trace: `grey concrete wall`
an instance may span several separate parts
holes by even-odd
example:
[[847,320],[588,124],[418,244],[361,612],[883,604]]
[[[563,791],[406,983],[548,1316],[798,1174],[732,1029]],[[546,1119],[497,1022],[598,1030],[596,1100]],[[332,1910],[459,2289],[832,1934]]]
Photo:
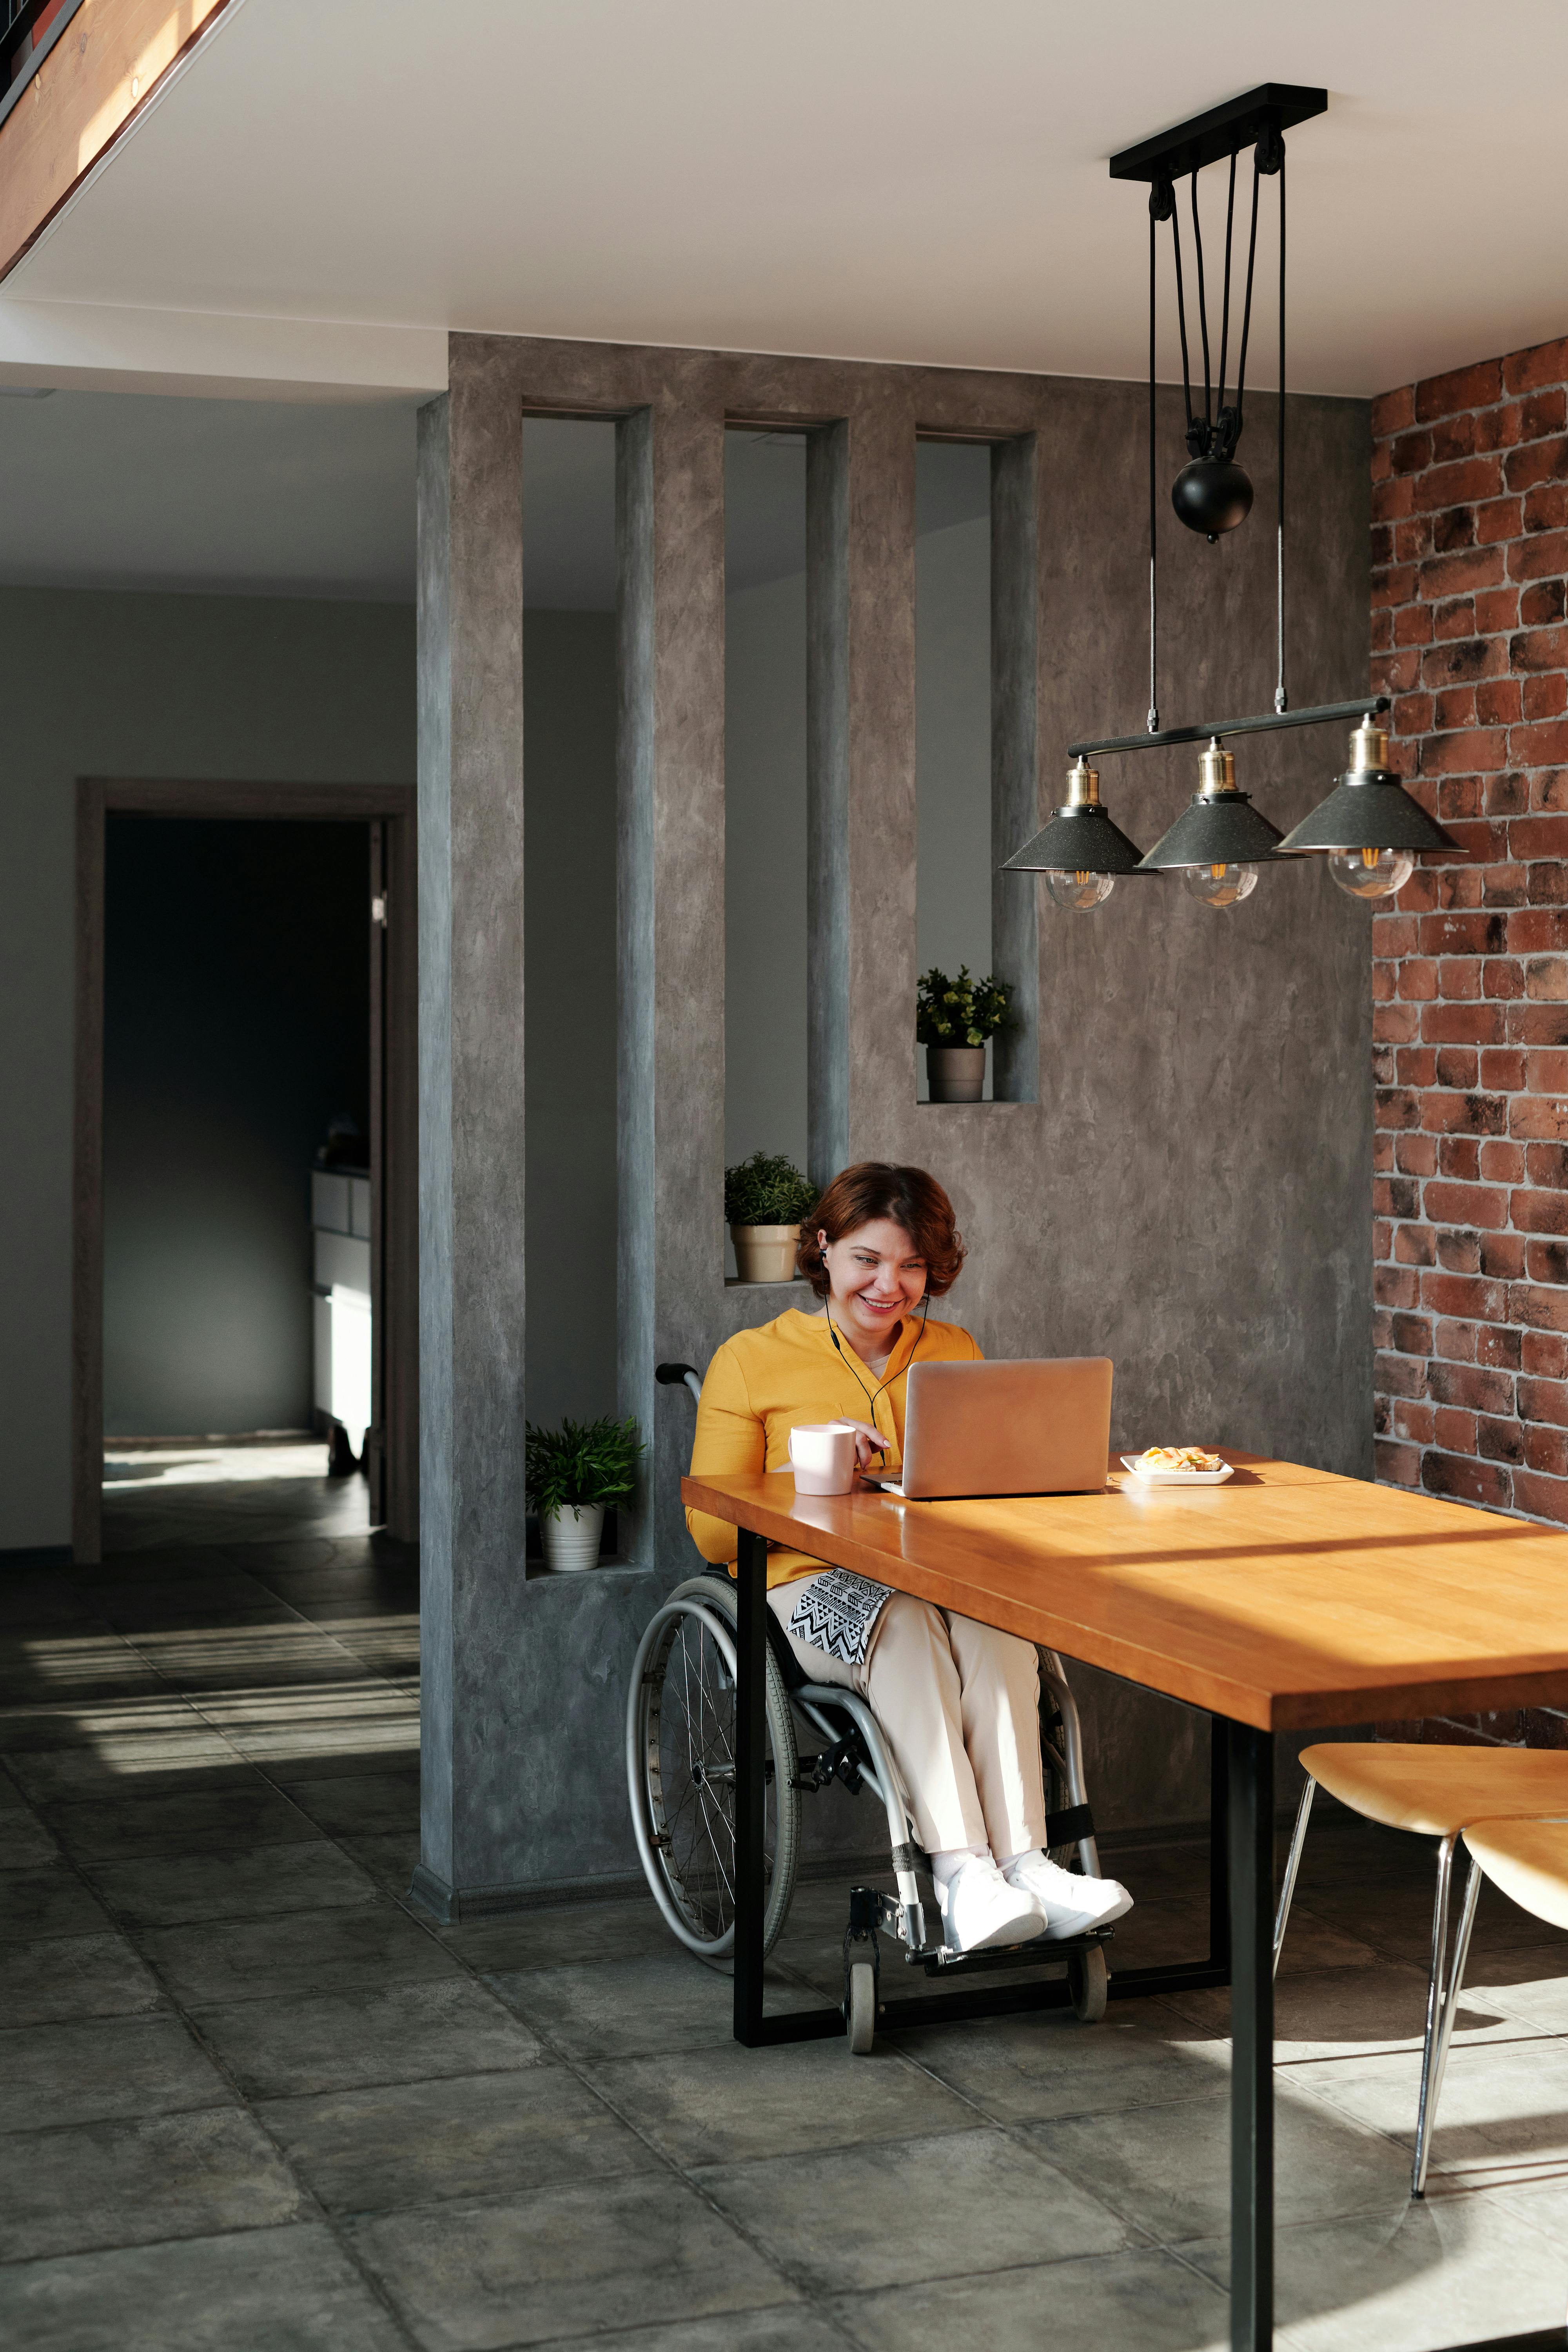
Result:
[[[1015,1099],[965,1108],[919,1104],[910,1009],[917,961],[914,577],[916,429],[991,436],[1005,525],[993,539],[994,806],[1027,824],[1028,747],[1037,745],[1039,809],[1054,803],[1069,736],[1139,727],[1146,700],[1142,395],[1131,386],[462,336],[451,340],[452,411],[500,443],[522,404],[620,415],[620,1402],[655,1433],[650,1485],[628,1532],[636,1568],[566,1588],[520,1583],[521,1512],[497,1491],[451,1511],[450,1586],[472,1596],[467,1623],[452,1622],[448,1690],[474,1706],[489,1744],[460,1829],[426,1856],[457,1890],[523,1889],[630,1864],[618,1729],[624,1665],[658,1595],[689,1565],[677,1489],[690,1433],[689,1401],[652,1382],[660,1357],[703,1360],[726,1332],[776,1312],[778,1295],[723,1286],[722,438],[726,415],[844,421],[814,430],[807,467],[809,1119],[813,1166],[873,1155],[921,1160],[950,1186],[973,1252],[951,1309],[994,1354],[1107,1351],[1117,1360],[1117,1437],[1216,1438],[1359,1473],[1369,1467],[1369,920],[1312,867],[1271,870],[1247,905],[1219,916],[1165,881],[1125,883],[1093,918],[1038,908],[1038,932],[998,884],[992,936],[1035,1017],[1038,1055],[1009,1074]],[[1297,509],[1289,558],[1296,701],[1355,694],[1365,683],[1367,416],[1359,405],[1292,402]],[[1259,492],[1254,524],[1213,550],[1166,527],[1166,721],[1267,709],[1272,691],[1269,403],[1255,402],[1247,449]],[[1106,1824],[1187,1819],[1204,1810],[1207,1748],[1197,1719],[1084,1674]],[[483,852],[511,793],[509,701],[489,688],[510,657],[511,567],[479,562],[465,574],[472,649],[443,633],[440,583],[426,591],[447,705],[472,729],[468,855]],[[491,1128],[518,1117],[509,921],[457,972],[455,947],[445,1024],[493,1045]],[[433,1313],[432,1339],[451,1349],[446,1424],[438,1381],[429,1442],[454,1462],[515,1398],[513,1355],[461,1339]],[[1342,744],[1289,735],[1247,752],[1241,772],[1281,826],[1319,797]],[[1126,829],[1152,843],[1191,791],[1190,761],[1150,753],[1106,769],[1106,796]],[[450,578],[458,577],[458,511],[491,516],[506,471],[470,487],[454,452]],[[464,1260],[459,1215],[424,1270],[452,1295]],[[487,1246],[513,1250],[494,1183],[483,1192]],[[466,1117],[432,1090],[426,1110],[462,1139]],[[1168,403],[1171,472],[1181,450]]]
[[0,589],[0,700],[6,715],[0,788],[0,1096],[7,1107],[0,1160],[0,1286],[6,1343],[0,1349],[0,1549],[66,1545],[70,1539],[70,1261],[73,983],[74,793],[79,775],[407,783],[414,773],[414,614],[403,606],[289,599]]

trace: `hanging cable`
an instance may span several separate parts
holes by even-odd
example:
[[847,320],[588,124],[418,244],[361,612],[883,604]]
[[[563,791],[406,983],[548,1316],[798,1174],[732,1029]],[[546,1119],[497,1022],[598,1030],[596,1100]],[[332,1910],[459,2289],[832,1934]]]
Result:
[[1212,390],[1210,349],[1206,316],[1206,304],[1201,230],[1196,194],[1197,171],[1195,167],[1190,176],[1191,205],[1195,252],[1200,323],[1204,357],[1205,390],[1204,435],[1202,447],[1192,452],[1195,457],[1207,454],[1212,421]]
[[1245,383],[1253,291],[1259,194],[1260,165],[1255,148],[1252,189],[1249,238],[1243,324],[1240,342],[1236,404],[1236,440],[1239,442],[1244,422]]
[[1149,700],[1147,724],[1150,735],[1159,731],[1157,699],[1157,614],[1156,567],[1158,500],[1156,460],[1156,242],[1158,183],[1152,188],[1149,201],[1150,265],[1149,306],[1149,407],[1148,428],[1149,481]]
[[1279,355],[1277,485],[1278,677],[1275,697],[1276,712],[1287,711],[1284,544],[1286,499],[1286,187],[1284,142],[1278,139],[1279,194]]
[[1222,327],[1216,415],[1223,420],[1225,413],[1225,391],[1227,369],[1228,336],[1237,151],[1233,146],[1230,157],[1226,212],[1222,305]]
[[[1183,367],[1183,378],[1187,447],[1194,453],[1194,418],[1192,403],[1189,352],[1184,305],[1184,289],[1181,250],[1179,214],[1176,209],[1173,190],[1167,182],[1164,185],[1169,194],[1169,210],[1155,215],[1160,218],[1170,217],[1173,225],[1174,262],[1178,308],[1178,320]],[[1159,192],[1162,184],[1155,182],[1155,191]]]

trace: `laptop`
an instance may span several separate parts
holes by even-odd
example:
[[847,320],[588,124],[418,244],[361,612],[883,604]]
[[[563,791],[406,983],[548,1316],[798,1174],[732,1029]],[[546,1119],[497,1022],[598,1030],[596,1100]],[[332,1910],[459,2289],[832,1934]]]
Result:
[[1107,1358],[939,1362],[912,1365],[908,1374],[902,1469],[869,1482],[909,1500],[1100,1491],[1107,1481],[1113,1365]]

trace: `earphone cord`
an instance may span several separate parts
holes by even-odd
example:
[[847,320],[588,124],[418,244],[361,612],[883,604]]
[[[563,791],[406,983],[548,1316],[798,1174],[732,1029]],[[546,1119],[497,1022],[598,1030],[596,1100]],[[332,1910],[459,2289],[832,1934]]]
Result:
[[[929,1296],[922,1304],[920,1333],[906,1362],[899,1373],[883,1381],[874,1392],[866,1390],[864,1382],[852,1364],[847,1364],[868,1400],[874,1423],[874,1408],[877,1398],[910,1368],[923,1337],[929,1312]],[[832,1320],[830,1305],[824,1305],[831,1338],[841,1360],[845,1360],[845,1353]]]

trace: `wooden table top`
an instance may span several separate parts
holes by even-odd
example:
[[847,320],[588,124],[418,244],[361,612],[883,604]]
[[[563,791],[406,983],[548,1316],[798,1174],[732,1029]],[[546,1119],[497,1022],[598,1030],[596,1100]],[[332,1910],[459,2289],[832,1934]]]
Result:
[[797,1496],[788,1472],[682,1480],[686,1505],[1212,1711],[1264,1729],[1284,1730],[1534,1704],[1568,1706],[1568,1533],[1294,1465],[1219,1448],[1237,1467],[1234,1478],[1215,1487],[1145,1486],[1115,1465],[1102,1494],[908,1504],[865,1488],[844,1497]]

